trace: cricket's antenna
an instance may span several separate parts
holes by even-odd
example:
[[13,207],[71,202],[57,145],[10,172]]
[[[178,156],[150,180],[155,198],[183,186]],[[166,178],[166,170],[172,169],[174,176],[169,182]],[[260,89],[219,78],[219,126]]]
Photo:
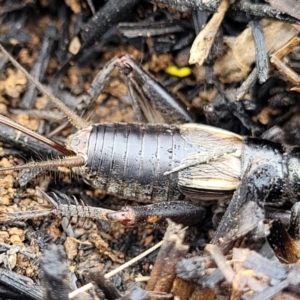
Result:
[[69,156],[74,155],[74,152],[65,148],[65,147],[33,131],[32,131],[25,127],[21,125],[14,122],[8,118],[2,115],[0,115],[0,122],[1,124],[9,126],[14,129],[20,131],[25,134],[55,149],[65,155]]
[[38,81],[29,74],[12,56],[6,51],[4,47],[0,44],[0,50],[8,57],[11,62],[16,68],[20,69],[27,78],[29,80],[39,89],[41,93],[45,94],[51,100],[53,104],[65,114],[73,125],[78,129],[82,129],[88,127],[89,125],[88,123],[77,115],[60,100],[57,98],[49,91]]

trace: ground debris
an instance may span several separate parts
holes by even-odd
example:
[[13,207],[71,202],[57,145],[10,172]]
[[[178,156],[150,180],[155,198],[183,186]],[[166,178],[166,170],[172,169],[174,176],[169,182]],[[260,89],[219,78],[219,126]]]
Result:
[[[211,294],[218,294],[222,295],[230,294],[230,299],[268,299],[277,295],[283,297],[295,293],[294,288],[299,282],[299,276],[293,277],[299,272],[300,264],[292,264],[288,265],[280,263],[275,257],[269,259],[253,250],[238,248],[233,248],[231,253],[225,257],[216,245],[207,245],[205,249],[209,255],[187,259],[177,264],[177,275],[186,283],[191,282],[195,283],[193,289],[204,290],[211,290]],[[189,299],[188,297],[183,299]]]
[[[299,109],[300,75],[299,2],[295,0],[242,1],[216,0],[157,0],[57,1],[6,0],[1,7],[0,43],[52,92],[91,124],[102,122],[138,122],[137,113],[131,108],[130,85],[123,74],[113,69],[112,59],[128,54],[132,57],[176,98],[187,104],[196,121],[243,135],[266,139],[283,145],[288,160],[300,144],[300,120]],[[181,299],[229,299],[299,299],[299,260],[300,256],[297,196],[288,194],[282,200],[272,197],[273,203],[265,203],[265,199],[274,192],[264,181],[272,175],[261,168],[254,175],[250,166],[244,173],[239,192],[208,201],[204,200],[205,209],[201,208],[195,218],[203,220],[200,226],[185,228],[170,221],[159,255],[152,253],[119,272],[111,273],[149,248],[161,241],[165,231],[164,227],[144,225],[128,228],[113,222],[107,216],[129,205],[139,212],[138,203],[107,196],[103,190],[93,188],[67,169],[51,170],[43,175],[39,169],[0,173],[0,298],[43,299],[66,298],[70,292],[88,283],[92,285],[89,290],[79,292],[74,299],[171,299],[177,297]],[[58,110],[48,103],[48,99],[29,84],[23,74],[9,63],[7,56],[0,54],[0,112],[44,136],[48,136],[62,144],[74,131]],[[6,167],[34,160],[45,160],[59,157],[56,151],[10,128],[0,125],[0,167]],[[99,83],[99,70],[105,68],[113,72],[102,87]],[[60,286],[61,296],[53,295],[53,282]],[[135,280],[142,280],[141,284],[130,287]],[[262,150],[261,160],[268,161]],[[252,180],[258,174],[261,182]],[[48,203],[50,197],[57,201]]]

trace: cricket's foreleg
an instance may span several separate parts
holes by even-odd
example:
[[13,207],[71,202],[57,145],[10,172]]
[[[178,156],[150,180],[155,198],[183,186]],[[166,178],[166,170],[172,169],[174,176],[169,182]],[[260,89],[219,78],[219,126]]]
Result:
[[211,243],[218,245],[222,251],[226,253],[237,239],[244,236],[265,220],[264,203],[272,190],[272,186],[274,185],[274,167],[270,165],[261,165],[252,171],[251,171],[246,174],[235,192],[229,205],[220,223],[219,224],[214,237]]

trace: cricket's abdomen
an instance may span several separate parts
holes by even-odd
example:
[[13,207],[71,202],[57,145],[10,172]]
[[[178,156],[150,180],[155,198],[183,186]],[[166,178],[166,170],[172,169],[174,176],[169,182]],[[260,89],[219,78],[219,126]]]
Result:
[[113,124],[101,124],[93,126],[89,139],[88,156],[87,162],[85,166],[87,180],[91,181],[93,185],[104,190],[109,194],[142,202],[158,202],[183,198],[178,186],[178,174],[176,173],[166,176],[162,174],[178,165],[187,154],[199,151],[197,146],[185,141],[181,136],[179,132],[179,128],[175,126],[161,125],[135,124],[111,123]]

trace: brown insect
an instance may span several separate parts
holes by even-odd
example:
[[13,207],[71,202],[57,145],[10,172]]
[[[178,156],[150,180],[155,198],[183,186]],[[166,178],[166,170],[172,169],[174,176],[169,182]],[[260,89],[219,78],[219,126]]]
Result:
[[[154,80],[141,69],[137,65],[129,56],[125,56],[115,62],[122,72],[127,75],[133,84],[145,93],[147,98],[151,99],[157,119],[179,123],[186,123],[181,125],[112,123],[96,124],[91,125],[79,117],[26,72],[11,56],[10,61],[18,68],[66,115],[78,131],[68,138],[64,147],[11,122],[8,118],[1,117],[1,122],[25,133],[58,150],[66,156],[61,159],[39,162],[31,162],[24,165],[2,168],[0,171],[33,168],[46,169],[60,166],[71,167],[73,172],[79,174],[94,187],[101,188],[109,194],[146,203],[153,203],[183,199],[185,195],[194,198],[200,198],[203,194],[209,198],[222,197],[228,197],[237,186],[242,173],[241,166],[241,152],[243,141],[242,137],[230,132],[204,125],[189,123],[192,119],[187,108],[177,102]],[[142,107],[144,112],[148,112],[148,107]],[[2,53],[8,54],[1,46]]]
[[[237,214],[243,205],[249,201],[256,201],[263,206],[267,198],[271,198],[273,202],[280,201],[286,187],[295,195],[299,190],[298,170],[300,166],[298,150],[294,148],[286,157],[282,146],[268,141],[244,137],[227,131],[204,125],[192,123],[193,119],[187,107],[174,100],[163,87],[141,69],[128,55],[113,62],[128,78],[134,91],[141,96],[139,114],[143,114],[149,119],[161,122],[169,122],[173,125],[160,124],[120,123],[89,124],[79,117],[33,78],[0,46],[1,51],[8,56],[12,63],[24,73],[28,79],[34,83],[40,91],[48,96],[51,100],[69,119],[78,131],[69,137],[64,147],[16,125],[1,116],[1,122],[24,132],[57,149],[66,156],[60,159],[28,163],[24,165],[1,168],[0,172],[32,168],[47,169],[60,166],[71,167],[73,172],[81,175],[88,183],[113,195],[145,203],[159,203],[165,201],[176,201],[187,197],[194,200],[229,199],[235,190],[231,203],[217,231],[215,242],[227,234],[230,241],[232,237],[228,226],[235,227],[232,216]],[[128,214],[124,213],[114,218],[127,218]]]

